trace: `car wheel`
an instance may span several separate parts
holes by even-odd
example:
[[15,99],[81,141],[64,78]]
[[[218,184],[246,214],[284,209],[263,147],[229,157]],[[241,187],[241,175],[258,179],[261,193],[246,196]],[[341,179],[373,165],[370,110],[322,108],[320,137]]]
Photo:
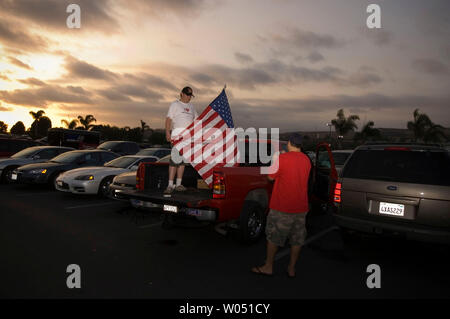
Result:
[[9,184],[13,182],[12,178],[11,180],[12,172],[17,168],[13,167],[9,167],[11,168],[6,168],[3,172],[1,179],[3,183]]
[[242,210],[240,217],[240,222],[239,233],[240,241],[244,243],[254,243],[258,241],[264,233],[266,221],[266,215],[263,209],[259,203],[255,201],[245,201]]
[[52,188],[53,190],[57,190],[56,183],[57,178],[61,172],[56,172],[58,173],[55,173],[49,177],[49,179],[48,183],[51,189]]
[[110,184],[111,184],[114,177],[115,176],[108,176],[103,179],[99,186],[98,192],[98,196],[103,197],[107,197],[109,196],[110,188]]

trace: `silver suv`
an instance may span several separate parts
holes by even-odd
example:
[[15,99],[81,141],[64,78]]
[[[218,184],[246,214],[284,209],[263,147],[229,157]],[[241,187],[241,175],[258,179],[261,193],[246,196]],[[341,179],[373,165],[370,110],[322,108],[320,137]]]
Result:
[[450,153],[444,148],[438,146],[415,144],[367,144],[357,148],[346,163],[336,186],[334,200],[337,209],[334,215],[335,221],[344,231],[351,230],[380,234],[385,233],[402,234],[409,238],[425,241],[430,241],[450,243]]

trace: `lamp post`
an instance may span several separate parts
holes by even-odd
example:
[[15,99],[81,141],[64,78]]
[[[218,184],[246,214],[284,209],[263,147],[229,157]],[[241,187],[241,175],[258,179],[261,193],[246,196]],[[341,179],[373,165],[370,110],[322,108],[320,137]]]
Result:
[[326,123],[326,126],[330,127],[329,128],[329,141],[331,145],[331,131],[332,123]]

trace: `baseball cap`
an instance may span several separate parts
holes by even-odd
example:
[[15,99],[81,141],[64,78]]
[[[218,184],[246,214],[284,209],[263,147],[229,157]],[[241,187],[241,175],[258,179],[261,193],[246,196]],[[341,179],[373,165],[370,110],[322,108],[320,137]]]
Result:
[[191,87],[187,86],[183,88],[181,92],[189,96],[195,97],[193,93],[193,91]]

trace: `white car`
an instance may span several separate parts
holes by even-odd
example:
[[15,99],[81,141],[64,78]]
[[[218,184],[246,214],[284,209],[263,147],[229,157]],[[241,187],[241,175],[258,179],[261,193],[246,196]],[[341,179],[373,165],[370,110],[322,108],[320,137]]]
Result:
[[104,197],[108,196],[109,190],[109,185],[111,184],[114,177],[125,172],[136,171],[141,162],[154,162],[158,160],[158,158],[154,156],[130,155],[119,157],[111,161],[106,163],[101,167],[86,167],[70,170],[59,175],[56,180],[55,185],[57,190],[65,192],[71,192],[77,194],[97,194]]

